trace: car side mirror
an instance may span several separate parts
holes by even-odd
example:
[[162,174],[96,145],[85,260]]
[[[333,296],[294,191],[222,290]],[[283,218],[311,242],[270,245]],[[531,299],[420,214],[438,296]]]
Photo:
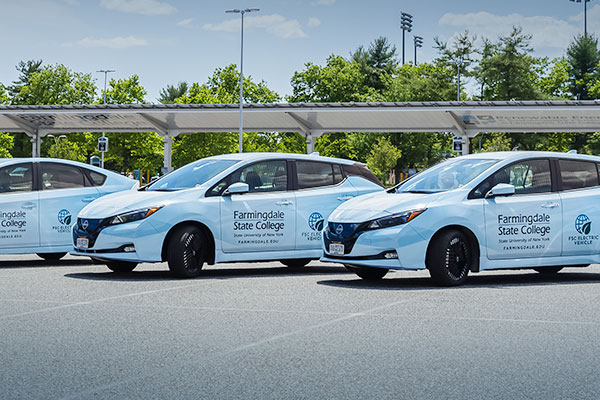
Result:
[[237,182],[232,184],[227,188],[223,194],[225,196],[231,195],[234,194],[239,194],[248,193],[249,191],[249,185],[246,183],[241,182]]
[[485,198],[490,198],[500,196],[507,196],[515,194],[515,189],[514,185],[504,183],[500,183],[495,186],[486,194]]

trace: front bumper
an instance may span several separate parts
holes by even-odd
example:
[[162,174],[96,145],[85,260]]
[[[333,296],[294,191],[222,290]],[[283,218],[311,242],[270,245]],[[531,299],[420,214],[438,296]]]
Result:
[[[320,261],[332,262],[360,266],[375,267],[399,270],[403,269],[412,270],[425,269],[425,259],[428,243],[410,224],[406,224],[388,228],[372,230],[362,230],[361,224],[339,224],[330,222],[324,230],[323,237],[323,255]],[[333,255],[328,252],[330,243],[339,243],[344,244],[344,255]],[[398,258],[387,258],[385,257],[395,251]],[[343,225],[343,229],[339,228],[340,234],[334,232],[338,225]]]
[[[152,225],[149,220],[144,220],[115,225],[107,225],[106,220],[78,219],[72,230],[74,248],[70,253],[76,255],[87,256],[109,260],[140,262],[162,262],[162,246],[165,234],[159,233]],[[88,248],[82,249],[76,247],[78,238],[87,238],[89,242]],[[87,220],[87,229],[83,229],[82,222]]]

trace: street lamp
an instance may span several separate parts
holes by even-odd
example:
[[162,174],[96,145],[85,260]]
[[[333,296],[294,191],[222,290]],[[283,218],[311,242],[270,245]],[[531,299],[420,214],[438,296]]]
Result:
[[413,19],[412,15],[409,14],[404,12],[401,12],[401,18],[402,40],[402,63],[404,66],[405,62],[405,33],[406,31],[411,32],[412,30],[412,25]]
[[[587,37],[587,3],[591,1],[592,0],[583,0],[584,6],[584,36]],[[582,0],[570,0],[572,2],[582,3]]]
[[[103,100],[103,104],[106,105],[106,94],[107,78],[107,74],[113,72],[115,72],[115,70],[111,70],[108,69],[104,70],[100,70],[96,71],[99,72],[104,73],[104,85]],[[101,168],[104,168],[104,151],[102,151],[101,154]],[[105,132],[102,132],[102,138],[106,137],[105,136]]]
[[460,77],[461,77],[460,73],[460,69],[464,61],[463,55],[459,55],[454,61],[457,67],[457,101],[460,101]]
[[58,153],[60,149],[58,149],[58,145],[61,139],[67,138],[66,137],[66,135],[59,135],[57,138],[56,136],[52,134],[48,134],[47,137],[49,138],[53,138],[55,143],[56,149],[55,157],[57,157],[61,158],[62,154],[60,154]]
[[423,38],[419,36],[414,36],[414,64],[416,67],[417,63],[417,48],[422,48],[423,46]]
[[244,21],[244,17],[245,13],[261,11],[257,8],[248,8],[243,10],[237,9],[233,9],[224,11],[227,13],[237,13],[241,14],[241,38],[240,73],[240,113],[239,136],[239,152],[242,153],[243,149],[243,43]]

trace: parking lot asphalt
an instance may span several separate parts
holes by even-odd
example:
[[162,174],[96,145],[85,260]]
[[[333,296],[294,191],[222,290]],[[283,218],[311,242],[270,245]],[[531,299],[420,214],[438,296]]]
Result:
[[235,264],[207,266],[203,277],[191,280],[172,279],[165,264],[142,264],[130,275],[118,275],[83,258],[68,257],[58,262],[45,262],[34,256],[0,256],[0,399],[108,399],[135,398],[158,399],[518,399],[597,399],[600,395],[600,264],[585,268],[567,268],[557,275],[545,276],[532,271],[493,271],[472,275],[465,286],[454,288],[433,287],[426,272],[392,272],[379,282],[365,282],[335,265],[314,262],[298,273],[275,263]]

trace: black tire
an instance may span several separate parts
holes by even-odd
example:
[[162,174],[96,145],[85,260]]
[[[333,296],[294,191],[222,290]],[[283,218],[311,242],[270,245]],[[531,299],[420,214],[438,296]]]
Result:
[[448,230],[435,237],[429,248],[426,260],[427,267],[431,277],[436,284],[443,286],[455,286],[463,284],[466,280],[473,261],[473,253],[471,244],[463,233],[457,230]]
[[60,252],[56,253],[37,253],[38,256],[43,259],[47,261],[55,261],[60,259],[66,255],[68,253],[64,252]]
[[191,278],[199,276],[204,263],[207,258],[207,241],[205,235],[200,228],[194,226],[186,225],[178,228],[173,232],[167,244],[167,259],[170,271],[176,276],[182,278]]
[[280,262],[289,268],[294,269],[301,269],[307,265],[311,260],[312,259],[290,259],[286,260],[283,260]]
[[132,272],[136,267],[138,263],[134,262],[120,261],[106,261],[105,263],[108,268],[113,272],[123,274]]
[[389,269],[373,267],[364,267],[348,265],[344,264],[345,268],[354,273],[361,278],[368,281],[374,281],[382,279],[389,271]]

